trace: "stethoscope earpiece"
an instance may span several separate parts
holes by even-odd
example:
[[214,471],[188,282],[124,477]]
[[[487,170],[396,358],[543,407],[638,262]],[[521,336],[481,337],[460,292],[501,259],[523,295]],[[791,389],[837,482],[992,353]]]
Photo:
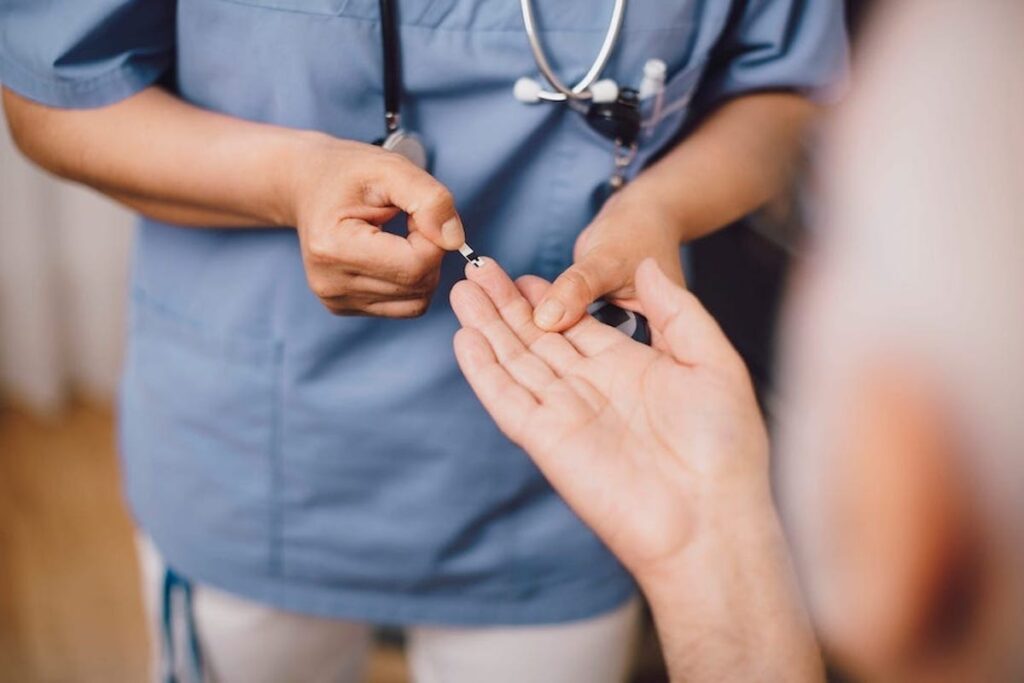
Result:
[[513,91],[515,99],[522,103],[529,104],[539,103],[541,100],[540,94],[543,88],[537,80],[524,76],[516,80]]
[[[521,103],[532,104],[545,100],[554,101],[565,101],[565,97],[558,100],[551,99],[557,96],[546,91],[538,80],[524,75],[515,82],[513,92],[515,99]],[[619,97],[619,85],[612,79],[601,79],[592,84],[588,90],[579,97],[579,101],[589,101],[595,103],[601,103],[614,102]]]
[[613,79],[602,79],[595,82],[590,89],[591,97],[591,101],[596,104],[615,102],[619,97],[620,90],[618,85]]
[[618,94],[611,94],[611,89],[615,82],[599,84],[598,79],[607,64],[616,45],[623,23],[626,5],[626,0],[615,0],[612,15],[609,26],[597,55],[586,73],[581,80],[571,87],[562,82],[552,69],[541,41],[533,10],[532,0],[519,0],[525,30],[536,65],[553,90],[545,90],[538,82],[528,83],[521,78],[516,84],[516,97],[522,101],[532,103],[542,100],[554,102],[580,103],[592,99],[596,87],[600,96],[613,101]]
[[[616,166],[621,171],[621,160],[632,158],[632,154],[620,152],[633,148],[639,136],[642,125],[639,109],[639,99],[635,90],[620,88],[615,80],[608,78],[599,79],[612,54],[623,24],[626,0],[615,0],[611,21],[598,54],[583,78],[571,88],[562,82],[552,69],[542,44],[533,11],[532,0],[520,0],[525,29],[537,67],[553,90],[548,90],[536,79],[524,76],[516,81],[513,91],[517,101],[532,104],[543,101],[564,103],[584,116],[592,128],[615,143],[617,147]],[[621,182],[622,175],[616,172]],[[646,70],[654,70],[655,65]]]

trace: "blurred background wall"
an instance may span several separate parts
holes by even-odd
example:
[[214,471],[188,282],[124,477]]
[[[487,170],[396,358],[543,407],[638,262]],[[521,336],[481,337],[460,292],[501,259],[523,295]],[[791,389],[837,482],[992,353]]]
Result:
[[0,115],[0,394],[19,405],[44,414],[59,413],[74,392],[107,401],[115,394],[121,354],[125,295],[133,219],[129,213],[94,192],[59,181],[31,166],[16,150]]

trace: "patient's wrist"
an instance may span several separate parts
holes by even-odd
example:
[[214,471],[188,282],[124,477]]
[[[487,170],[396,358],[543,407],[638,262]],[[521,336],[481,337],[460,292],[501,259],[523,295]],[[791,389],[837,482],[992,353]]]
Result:
[[[761,498],[704,511],[705,518],[692,543],[662,562],[641,569],[636,578],[652,607],[665,654],[676,680],[762,680],[817,681],[821,679],[821,664],[816,643],[798,591],[782,529],[770,499]],[[701,663],[701,671],[688,670],[687,662]]]

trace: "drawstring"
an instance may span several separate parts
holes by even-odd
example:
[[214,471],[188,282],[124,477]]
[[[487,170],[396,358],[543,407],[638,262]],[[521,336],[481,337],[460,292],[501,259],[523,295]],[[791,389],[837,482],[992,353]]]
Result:
[[177,674],[175,650],[174,614],[175,594],[181,595],[179,602],[184,609],[184,621],[192,671],[190,677],[193,683],[204,683],[201,653],[194,620],[192,585],[190,581],[168,567],[165,571],[162,595],[162,632],[164,648],[164,683],[183,683]]

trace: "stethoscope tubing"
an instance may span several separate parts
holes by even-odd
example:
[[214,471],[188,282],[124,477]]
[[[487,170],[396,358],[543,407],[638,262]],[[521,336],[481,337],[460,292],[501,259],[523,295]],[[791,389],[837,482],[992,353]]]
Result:
[[385,120],[387,132],[392,133],[400,128],[400,111],[402,95],[402,83],[397,11],[393,0],[379,0],[379,7],[381,20],[382,48],[384,83]]
[[624,19],[627,0],[615,0],[609,26],[599,51],[589,70],[579,82],[570,88],[555,73],[549,62],[541,41],[534,14],[532,0],[520,0],[521,10],[525,29],[532,53],[538,68],[555,92],[542,90],[537,94],[541,100],[556,102],[591,100],[590,87],[600,76],[607,65],[618,41]]

